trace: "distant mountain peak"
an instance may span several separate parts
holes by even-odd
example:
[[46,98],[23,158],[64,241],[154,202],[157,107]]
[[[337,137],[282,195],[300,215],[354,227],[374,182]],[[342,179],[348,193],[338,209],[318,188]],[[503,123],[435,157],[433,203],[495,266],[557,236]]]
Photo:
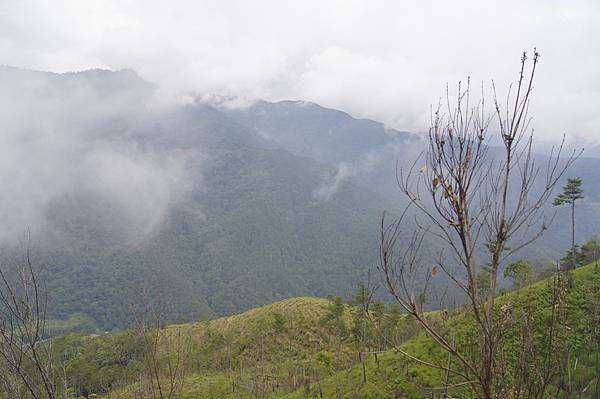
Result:
[[59,73],[26,69],[12,66],[0,66],[0,81],[4,90],[4,95],[12,96],[17,93],[21,96],[27,94],[36,96],[43,95],[48,97],[65,98],[74,93],[83,91],[95,95],[99,98],[124,94],[133,99],[149,98],[156,91],[156,86],[140,77],[138,73],[131,69],[123,69],[115,71],[106,69],[89,69],[85,70]]
[[196,97],[195,101],[197,104],[208,105],[215,108],[220,109],[244,109],[250,107],[261,100],[252,99],[247,97],[230,95],[215,93],[209,93]]
[[93,68],[74,71],[58,72],[44,71],[33,69],[24,68],[16,66],[6,65],[0,65],[0,74],[13,74],[46,76],[61,77],[65,78],[76,77],[114,78],[116,76],[125,77],[142,81],[148,84],[150,83],[146,81],[134,70],[129,68],[114,70],[100,68]]

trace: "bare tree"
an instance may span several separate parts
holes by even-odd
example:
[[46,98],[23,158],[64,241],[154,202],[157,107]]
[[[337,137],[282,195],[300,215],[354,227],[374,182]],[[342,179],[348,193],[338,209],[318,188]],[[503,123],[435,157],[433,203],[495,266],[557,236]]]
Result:
[[51,341],[45,336],[46,328],[46,308],[47,300],[30,259],[29,246],[29,239],[27,241],[23,256],[19,263],[11,271],[0,269],[0,378],[2,382],[0,389],[12,398],[48,398],[52,399],[57,397],[57,390],[52,360]]
[[[495,311],[498,272],[510,256],[540,237],[546,227],[544,208],[556,184],[579,154],[574,153],[561,159],[562,142],[541,168],[532,154],[533,136],[528,111],[539,54],[535,51],[531,64],[523,52],[517,84],[510,86],[505,103],[500,103],[493,81],[493,112],[487,114],[483,86],[481,99],[472,104],[470,81],[464,86],[459,82],[457,98],[451,98],[447,88],[445,101],[432,113],[428,150],[407,170],[399,169],[398,184],[410,203],[402,215],[390,223],[384,214],[381,225],[380,268],[387,289],[404,310],[417,320],[431,338],[452,356],[453,361],[444,366],[413,359],[443,370],[462,380],[461,386],[470,385],[478,397],[487,399],[507,397],[506,387],[499,384],[504,369],[499,352],[510,308]],[[477,329],[478,356],[470,356],[424,313],[428,280],[441,269],[466,297],[467,305]],[[421,249],[424,239],[429,236],[441,241],[443,248],[432,263],[425,264]],[[416,231],[407,239],[401,232],[410,209],[416,209]],[[486,274],[485,285],[478,278],[481,272]],[[493,136],[501,145],[499,149],[493,147]],[[426,284],[418,284],[424,271]]]

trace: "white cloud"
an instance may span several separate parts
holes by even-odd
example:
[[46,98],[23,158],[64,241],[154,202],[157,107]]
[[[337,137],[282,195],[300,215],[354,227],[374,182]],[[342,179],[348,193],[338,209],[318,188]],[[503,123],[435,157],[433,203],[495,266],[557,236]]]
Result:
[[542,54],[533,109],[536,129],[545,140],[556,140],[563,132],[592,140],[600,137],[600,76],[596,73],[600,60],[600,4],[597,0],[575,1],[508,0],[501,2],[484,2],[475,0],[445,1],[359,1],[355,0],[317,1],[225,1],[59,0],[53,1],[5,0],[0,11],[0,63],[56,71],[76,70],[93,67],[132,68],[170,93],[193,90],[203,93],[217,92],[270,99],[299,98],[342,109],[360,117],[371,117],[398,128],[420,131],[426,128],[428,108],[443,93],[446,82],[453,83],[471,74],[474,81],[510,82],[516,78],[520,52],[537,46]]
[[349,165],[345,161],[338,164],[336,173],[328,179],[321,184],[317,189],[313,191],[312,196],[317,202],[330,201],[339,190],[342,184],[350,177],[355,176],[355,171],[350,169]]
[[118,140],[111,136],[110,121],[122,118],[143,118],[160,110],[145,107],[144,88],[124,88],[119,92],[112,91],[110,101],[106,101],[99,88],[86,81],[76,83],[74,79],[61,81],[60,92],[52,75],[42,74],[21,74],[18,70],[0,74],[0,119],[2,123],[0,134],[0,184],[3,188],[3,194],[0,198],[0,243],[13,242],[20,237],[26,228],[36,234],[48,228],[49,212],[58,201],[68,205],[67,199],[77,196],[79,207],[92,206],[101,228],[111,229],[117,239],[129,243],[138,243],[157,231],[173,207],[186,200],[191,188],[188,183],[190,166],[199,169],[202,159],[201,154],[179,151],[156,150],[151,146],[136,145],[127,140]]

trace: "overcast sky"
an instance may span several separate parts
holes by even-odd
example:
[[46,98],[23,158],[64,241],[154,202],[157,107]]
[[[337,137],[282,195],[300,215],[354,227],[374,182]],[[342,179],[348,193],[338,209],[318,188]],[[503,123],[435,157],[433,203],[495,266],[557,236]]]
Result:
[[570,139],[581,137],[598,142],[600,138],[600,1],[505,0],[499,1],[373,1],[306,1],[241,1],[59,0],[2,0],[0,6],[0,64],[60,72],[100,67],[113,69],[132,68],[149,80],[159,84],[166,96],[190,91],[231,94],[269,99],[304,99],[347,111],[356,116],[377,119],[399,129],[424,131],[429,117],[429,105],[444,93],[446,82],[454,83],[469,75],[477,82],[507,84],[515,80],[521,51],[537,47],[542,55],[532,113],[536,130],[545,140],[555,140],[566,132]]

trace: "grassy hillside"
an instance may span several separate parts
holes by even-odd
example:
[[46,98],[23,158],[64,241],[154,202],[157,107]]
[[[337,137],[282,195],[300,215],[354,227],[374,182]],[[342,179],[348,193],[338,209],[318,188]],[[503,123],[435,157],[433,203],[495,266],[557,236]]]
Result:
[[[386,341],[380,341],[374,332],[369,342],[360,339],[362,322],[359,309],[338,301],[304,297],[288,299],[232,316],[198,323],[166,326],[160,329],[159,359],[164,380],[167,376],[165,363],[179,355],[183,364],[180,390],[177,397],[193,399],[204,398],[300,398],[312,397],[359,398],[423,398],[438,397],[441,391],[433,389],[444,384],[444,372],[420,364],[401,355],[390,346],[390,341],[396,342],[403,351],[431,363],[446,364],[448,356],[408,320],[392,308],[377,316],[377,308],[371,309],[379,327],[378,334],[386,334]],[[552,345],[544,347],[553,315],[552,309],[554,286],[552,280],[545,280],[520,290],[501,295],[498,301],[498,311],[510,310],[502,353],[509,360],[505,380],[508,385],[515,377],[520,336],[526,326],[531,326],[531,337],[538,353],[526,361],[531,370],[541,369],[549,358],[555,368],[568,370],[572,397],[594,398],[600,353],[600,266],[590,265],[573,271],[573,283],[564,293],[560,309],[561,327],[554,327]],[[64,359],[65,370],[74,393],[86,396],[94,393],[113,398],[133,398],[148,395],[146,385],[139,379],[144,372],[139,336],[130,331],[99,336],[71,334],[57,340],[56,349],[66,348]],[[444,318],[441,313],[433,313],[429,316],[454,339],[467,356],[476,356],[474,326],[467,314],[457,311]],[[553,393],[562,379],[557,373],[548,389],[550,397],[564,397]],[[471,398],[470,391],[457,387],[450,392],[454,397]],[[381,353],[366,355],[363,365],[358,355],[360,351]]]
[[[556,369],[569,369],[573,398],[596,398],[596,386],[600,372],[600,266],[596,263],[573,271],[573,286],[567,290],[563,317],[565,328],[555,330],[555,342],[550,349],[550,362],[561,362],[563,354],[569,354],[569,360],[556,365]],[[356,398],[421,398],[440,397],[440,391],[431,388],[443,386],[444,372],[417,363],[392,350],[377,357],[371,356],[366,363],[367,383],[363,382],[362,365],[356,365],[346,370],[339,371],[321,382],[324,397]],[[552,311],[553,285],[552,280],[545,280],[520,290],[503,295],[498,302],[498,308],[507,307],[512,309],[513,317],[506,335],[503,354],[512,359],[512,366],[516,364],[518,336],[526,322],[533,326],[533,338],[540,350],[543,342],[548,336]],[[423,333],[401,344],[401,349],[418,358],[436,364],[445,364],[448,356]],[[450,333],[466,349],[473,344],[474,325],[462,314],[450,318],[446,324]],[[548,361],[542,349],[541,354],[528,360],[527,365],[531,372],[541,368],[543,362]],[[549,397],[564,397],[564,393],[556,394],[556,387],[560,379],[557,374],[549,388]],[[471,397],[470,392],[461,388],[449,391],[454,397],[465,398]],[[288,399],[305,397],[302,390],[280,396]],[[508,376],[515,376],[513,370]],[[506,383],[511,383],[507,377]]]
[[[310,298],[293,298],[248,311],[241,314],[204,322],[168,326],[160,329],[160,335],[167,338],[161,342],[161,356],[169,356],[171,352],[186,346],[186,372],[190,374],[186,379],[184,389],[185,397],[226,397],[214,392],[226,390],[235,390],[231,397],[240,397],[240,392],[251,392],[255,389],[263,389],[276,379],[278,386],[290,385],[289,392],[307,378],[305,373],[328,373],[333,370],[349,367],[352,356],[351,341],[346,337],[336,335],[327,319],[330,309],[330,302],[324,299]],[[69,383],[77,394],[82,395],[111,391],[111,397],[133,397],[139,386],[135,382],[142,371],[142,361],[140,349],[140,338],[132,330],[98,336],[70,334],[58,339],[55,345],[57,351],[66,353],[65,362]],[[350,307],[344,306],[344,323],[350,323]],[[128,388],[114,388],[130,384]],[[290,379],[284,382],[278,380]]]

